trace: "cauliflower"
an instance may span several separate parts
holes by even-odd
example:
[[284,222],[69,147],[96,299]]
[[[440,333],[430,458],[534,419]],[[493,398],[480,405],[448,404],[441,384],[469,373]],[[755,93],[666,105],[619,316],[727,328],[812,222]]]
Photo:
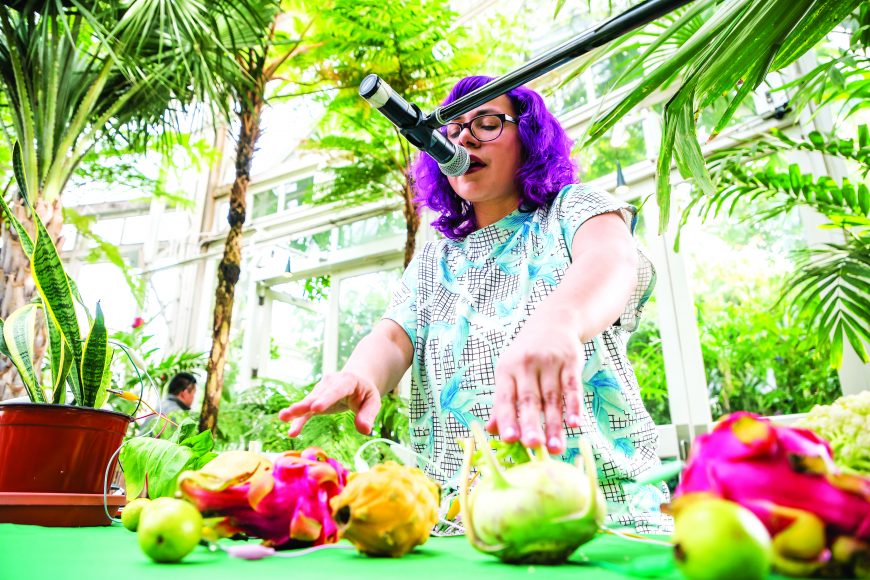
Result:
[[816,405],[797,425],[811,430],[831,444],[835,463],[841,467],[865,475],[870,475],[870,391],[863,391],[854,395],[842,396],[830,405]]

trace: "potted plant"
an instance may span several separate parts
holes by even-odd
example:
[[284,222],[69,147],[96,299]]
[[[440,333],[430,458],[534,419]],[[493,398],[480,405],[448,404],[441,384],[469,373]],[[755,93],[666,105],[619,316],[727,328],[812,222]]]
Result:
[[[75,503],[88,503],[99,508],[98,513],[107,524],[109,520],[102,514],[104,481],[111,480],[114,469],[114,454],[121,445],[131,419],[129,415],[100,409],[107,397],[114,351],[110,345],[102,311],[98,303],[93,318],[86,308],[87,330],[83,335],[75,303],[82,301],[75,284],[66,273],[58,253],[41,220],[30,204],[21,173],[20,150],[16,142],[12,156],[20,194],[33,218],[35,231],[32,237],[0,196],[0,202],[6,223],[14,229],[29,260],[38,296],[0,322],[0,353],[10,358],[24,383],[30,402],[0,402],[0,521],[24,521],[9,513],[13,506],[45,506],[47,500],[68,516],[72,513],[68,508]],[[50,373],[34,365],[36,326],[39,319],[46,325]]]

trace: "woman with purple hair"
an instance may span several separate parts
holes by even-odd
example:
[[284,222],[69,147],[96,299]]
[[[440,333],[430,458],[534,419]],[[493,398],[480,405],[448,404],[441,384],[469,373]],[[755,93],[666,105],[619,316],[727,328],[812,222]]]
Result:
[[[634,480],[659,464],[656,454],[657,431],[641,400],[639,388],[625,350],[626,337],[635,329],[654,282],[654,268],[633,241],[636,209],[606,193],[578,184],[567,135],[536,92],[521,86],[453,120],[444,127],[447,138],[469,150],[472,165],[462,177],[445,177],[431,158],[422,154],[413,168],[418,202],[439,214],[433,225],[445,238],[426,244],[407,268],[385,316],[357,346],[341,373],[327,374],[305,399],[281,412],[281,419],[293,421],[288,434],[295,437],[312,415],[351,408],[359,431],[370,433],[383,394],[393,390],[409,367],[413,368],[410,408],[411,441],[415,452],[429,461],[420,466],[449,492],[456,489],[463,459],[457,440],[468,436],[471,422],[485,422],[488,430],[506,442],[521,441],[527,448],[543,445],[570,462],[578,453],[577,439],[584,436],[594,448],[600,482],[608,505],[609,523],[643,532],[669,532],[671,521],[658,507],[669,499],[666,486],[638,485]],[[492,78],[476,76],[459,81],[443,104],[449,103],[489,82]]]

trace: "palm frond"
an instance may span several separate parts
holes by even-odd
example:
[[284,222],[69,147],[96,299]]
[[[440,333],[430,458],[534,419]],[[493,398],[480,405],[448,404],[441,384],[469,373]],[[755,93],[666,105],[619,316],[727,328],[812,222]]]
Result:
[[864,343],[870,343],[870,249],[870,228],[859,234],[850,236],[844,244],[828,244],[824,247],[805,250],[800,253],[797,271],[785,284],[786,291],[783,298],[791,301],[792,307],[802,314],[808,315],[811,324],[818,329],[818,340],[831,342],[831,365],[838,369],[842,361],[843,344],[847,340],[864,363],[870,362]]
[[[693,120],[700,111],[725,94],[730,95],[730,102],[716,122],[712,137],[728,123],[740,104],[762,83],[770,72],[782,69],[808,51],[836,26],[856,11],[856,3],[850,0],[711,0],[689,8],[649,43],[633,70],[644,70],[644,74],[628,94],[596,120],[591,127],[588,142],[600,138],[618,121],[653,94],[676,79],[679,84],[675,94],[665,106],[656,195],[661,209],[659,228],[662,232],[667,226],[670,215],[670,167],[674,159],[684,177],[694,177],[703,189],[710,189],[705,163],[699,163],[697,148],[691,142],[698,142]],[[679,46],[649,69],[649,60],[662,51],[665,39]],[[678,30],[694,26],[691,36],[678,36]],[[658,24],[645,28],[644,34],[655,34]],[[703,19],[703,25],[697,26],[697,18]]]

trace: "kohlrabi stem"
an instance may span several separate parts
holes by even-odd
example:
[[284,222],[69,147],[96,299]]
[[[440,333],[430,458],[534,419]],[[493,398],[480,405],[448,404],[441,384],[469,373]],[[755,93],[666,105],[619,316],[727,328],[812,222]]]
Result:
[[584,520],[597,511],[598,491],[597,470],[594,461],[594,457],[592,449],[589,443],[586,439],[581,437],[578,441],[583,458],[584,466],[584,470],[589,488],[589,498],[586,513],[582,516]]
[[471,427],[472,434],[477,445],[480,449],[485,463],[492,473],[488,474],[492,479],[493,485],[495,489],[505,489],[511,486],[503,476],[501,469],[496,460],[491,448],[487,437],[482,427],[479,423],[473,423]]
[[[462,471],[460,479],[460,513],[465,531],[471,544],[482,552],[491,553],[501,550],[505,546],[495,546],[484,543],[475,533],[468,493],[470,482],[472,459],[475,448],[475,439],[478,435],[474,428],[479,428],[479,424],[473,424],[472,433],[474,437],[463,440],[464,454]],[[487,444],[481,449],[486,455],[489,448]],[[494,473],[503,480],[500,472],[496,469]],[[484,434],[483,439],[486,444],[486,438]]]

